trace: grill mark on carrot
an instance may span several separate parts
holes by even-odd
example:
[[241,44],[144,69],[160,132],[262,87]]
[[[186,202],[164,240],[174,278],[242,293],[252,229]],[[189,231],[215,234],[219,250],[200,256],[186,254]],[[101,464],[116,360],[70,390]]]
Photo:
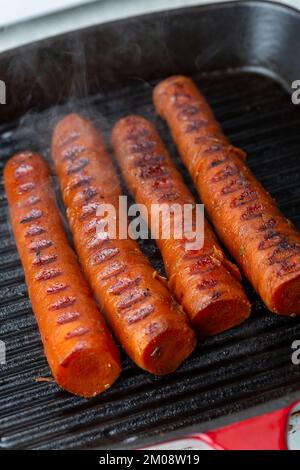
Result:
[[63,367],[67,367],[72,359],[73,354],[80,351],[84,350],[88,348],[88,345],[86,341],[78,341],[72,349],[71,353],[61,362],[61,366]]
[[47,231],[42,227],[37,225],[33,225],[29,227],[28,228],[26,231],[25,236],[26,237],[36,236],[44,233]]
[[33,265],[37,266],[41,266],[53,263],[54,262],[57,260],[57,255],[51,254],[53,255],[46,255],[40,256],[38,255],[33,261]]
[[214,279],[205,279],[197,284],[197,288],[200,290],[209,289],[211,289],[217,286],[219,282],[218,280]]
[[135,156],[133,167],[138,167],[146,165],[156,165],[161,164],[165,161],[165,157],[161,155],[157,154],[144,154],[140,153]]
[[217,266],[213,261],[210,256],[203,256],[202,258],[197,260],[195,263],[190,266],[190,272],[191,274],[208,273],[213,271]]
[[150,136],[150,131],[146,129],[136,129],[133,127],[128,130],[126,135],[125,140],[129,141],[134,140],[145,138]]
[[78,312],[66,312],[62,314],[57,318],[56,322],[58,325],[62,325],[73,322],[79,319],[80,317],[80,313]]
[[67,339],[71,339],[76,337],[80,337],[86,334],[90,331],[89,328],[83,327],[78,327],[71,331],[66,334],[65,338]]
[[200,110],[199,106],[187,104],[183,105],[178,113],[177,112],[177,117],[182,120],[187,120],[196,115],[199,114]]
[[21,194],[29,192],[35,189],[35,183],[31,182],[27,182],[19,186],[18,190],[19,194]]
[[118,310],[123,310],[128,308],[132,306],[146,298],[150,296],[150,294],[149,290],[145,289],[141,290],[136,290],[132,292],[123,298],[117,305]]
[[300,270],[300,264],[296,262],[291,263],[287,261],[281,263],[280,268],[277,273],[277,277],[283,277],[286,275],[288,275],[299,272]]
[[21,163],[17,169],[16,169],[14,174],[17,179],[33,171],[33,169],[34,169],[32,165],[24,163]]
[[159,165],[151,165],[143,167],[142,166],[138,169],[140,170],[139,175],[140,178],[145,179],[157,178],[162,176],[166,176],[168,173],[167,169],[163,167],[164,166],[157,164]]
[[243,221],[247,221],[262,217],[263,213],[263,208],[261,204],[254,204],[247,207],[244,212],[241,216],[241,220]]
[[80,219],[83,220],[90,216],[91,215],[96,213],[98,206],[99,208],[99,203],[88,203],[90,204],[83,205],[81,209]]
[[69,167],[67,171],[68,176],[69,175],[77,173],[83,169],[89,164],[89,160],[84,158],[81,158],[79,159],[71,165]]
[[76,297],[72,296],[67,296],[61,298],[49,306],[48,309],[53,311],[56,310],[64,309],[65,308],[74,305],[74,304],[76,301]]
[[80,194],[80,197],[86,202],[87,202],[92,199],[92,198],[98,194],[98,193],[97,189],[92,187],[88,187],[88,188],[82,190]]
[[198,119],[200,120],[196,120],[188,122],[188,123],[185,130],[186,133],[191,133],[199,131],[202,128],[208,125],[208,121],[205,119]]
[[67,284],[63,283],[57,283],[47,288],[47,292],[48,294],[52,294],[63,291],[69,287]]
[[263,231],[270,229],[276,228],[277,222],[274,218],[270,218],[260,226],[258,230]]
[[131,151],[134,152],[148,152],[152,150],[156,147],[156,142],[152,140],[138,141],[138,140],[131,145]]
[[232,208],[240,207],[251,202],[253,202],[257,200],[258,199],[258,195],[257,191],[250,189],[243,191],[239,196],[235,198],[231,201],[230,206]]
[[180,196],[180,194],[178,192],[174,191],[173,192],[169,192],[163,193],[160,197],[159,195],[159,200],[162,201],[166,200],[171,201],[173,201],[177,200]]
[[37,209],[34,209],[28,213],[25,217],[20,220],[21,225],[22,224],[25,224],[35,220],[37,220],[42,217],[43,213],[41,210]]
[[64,161],[69,160],[73,161],[79,154],[86,150],[87,149],[83,146],[78,146],[78,145],[67,149],[62,152],[62,160]]
[[144,306],[130,313],[127,318],[127,324],[130,325],[134,324],[144,319],[150,315],[155,309],[154,305],[150,304],[145,306]]
[[50,240],[44,239],[33,242],[30,245],[30,251],[33,251],[38,252],[49,247],[53,245],[53,242]]
[[70,183],[67,188],[68,190],[72,189],[76,189],[83,186],[88,185],[91,183],[92,178],[89,176],[80,176],[80,177]]
[[76,140],[80,135],[80,133],[78,132],[72,132],[65,138],[61,140],[62,141],[57,144],[61,147],[62,147],[68,144],[70,144]]
[[223,294],[219,291],[213,291],[211,295],[211,300],[215,300],[214,301],[219,299],[222,295]]
[[124,272],[127,268],[125,264],[124,263],[116,262],[111,265],[105,268],[102,272],[101,279],[103,280],[107,280],[120,274]]
[[92,240],[89,241],[87,246],[91,249],[94,248],[99,248],[103,246],[103,245],[109,241],[109,238],[108,233],[106,238],[100,238],[97,236],[93,237]]
[[241,188],[245,188],[245,189],[250,186],[246,179],[240,176],[239,178],[236,178],[232,180],[226,185],[221,189],[221,194],[226,195],[231,194],[241,189]]
[[26,201],[26,206],[31,206],[36,204],[40,202],[41,200],[42,199],[38,196],[30,196]]
[[85,225],[84,230],[86,233],[90,233],[91,231],[96,230],[96,228],[98,224],[98,220],[97,219],[93,219],[90,221]]
[[133,287],[137,287],[140,283],[141,281],[141,277],[137,277],[134,279],[122,279],[118,280],[115,284],[108,289],[108,292],[113,294],[115,295],[119,295],[123,293],[126,290]]
[[269,258],[269,264],[272,265],[276,264],[281,263],[289,259],[295,255],[300,253],[300,246],[294,243],[289,242],[288,240],[284,240],[277,243],[277,247]]
[[49,280],[55,278],[59,276],[63,273],[61,270],[57,269],[47,269],[49,270],[45,270],[39,273],[35,276],[35,279],[39,281]]
[[216,173],[211,179],[211,183],[215,183],[226,180],[227,179],[238,174],[238,168],[236,165],[232,164],[229,164],[225,166],[225,168]]
[[115,247],[111,247],[113,248],[106,248],[101,251],[95,255],[94,256],[92,260],[92,264],[95,265],[101,264],[102,263],[113,258],[119,253],[119,249]]

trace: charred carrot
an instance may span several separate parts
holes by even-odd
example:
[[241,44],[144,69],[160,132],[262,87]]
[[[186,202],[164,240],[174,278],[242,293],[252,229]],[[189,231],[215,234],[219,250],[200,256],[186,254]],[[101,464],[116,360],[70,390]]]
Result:
[[167,121],[180,154],[199,192],[200,196],[221,239],[238,263],[269,309],[279,314],[286,315],[300,314],[300,235],[293,225],[279,210],[275,202],[257,180],[245,163],[245,153],[240,149],[233,147],[223,133],[204,97],[190,79],[182,76],[174,76],[158,84],[154,91],[154,103],[159,114]]
[[77,395],[88,397],[98,394],[110,387],[120,374],[120,364],[118,350],[90,292],[74,253],[69,245],[55,201],[55,197],[47,165],[39,155],[29,152],[24,152],[11,158],[6,165],[4,173],[5,185],[9,206],[12,226],[18,250],[23,266],[30,299],[39,327],[44,346],[46,356],[56,382],[64,389]]
[[73,113],[60,121],[55,129],[52,145],[52,152],[77,252],[86,275],[98,300],[103,307],[113,331],[128,354],[140,367],[155,374],[164,374],[174,371],[192,351],[196,342],[195,336],[185,316],[173,299],[165,285],[153,276],[153,269],[138,247],[137,243],[131,239],[121,239],[118,234],[99,239],[96,228],[101,219],[97,215],[97,210],[103,203],[115,206],[117,219],[119,198],[121,194],[119,182],[111,160],[105,148],[100,134],[89,121]]
[[[238,268],[231,263],[225,256],[206,220],[204,226],[204,245],[198,249],[190,249],[183,234],[182,238],[176,238],[173,231],[169,239],[158,238],[157,243],[161,251],[169,281],[170,288],[189,316],[194,327],[203,335],[213,335],[239,324],[250,315],[250,305],[240,283],[240,274]],[[120,120],[113,129],[112,140],[115,153],[127,185],[138,203],[143,204],[147,207],[148,214],[151,214],[153,204],[168,206],[171,212],[175,204],[181,207],[183,213],[185,203],[195,207],[195,201],[174,164],[155,127],[147,120],[139,116],[129,116]],[[150,228],[153,217],[149,217]]]

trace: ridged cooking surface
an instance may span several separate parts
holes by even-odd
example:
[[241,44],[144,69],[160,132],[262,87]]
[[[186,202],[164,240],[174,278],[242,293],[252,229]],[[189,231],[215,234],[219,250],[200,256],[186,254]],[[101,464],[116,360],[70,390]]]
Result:
[[[133,437],[132,446],[138,446],[134,439],[198,423],[203,430],[203,423],[288,394],[300,389],[300,367],[291,363],[291,343],[300,337],[300,320],[279,318],[267,311],[249,285],[245,282],[246,289],[253,306],[253,316],[242,326],[201,343],[195,352],[177,372],[167,377],[157,378],[141,371],[123,354],[123,373],[117,382],[103,395],[90,400],[75,397],[62,391],[52,382],[40,382],[35,379],[51,376],[44,356],[40,338],[28,298],[24,277],[7,218],[8,213],[2,178],[0,192],[0,339],[5,340],[7,351],[7,366],[1,366],[0,411],[0,448],[75,448],[93,446],[109,446]],[[285,91],[271,79],[256,74],[227,73],[208,77],[197,77],[197,81],[205,93],[225,131],[235,145],[240,146],[248,152],[248,162],[256,175],[275,198],[286,215],[300,228],[300,109],[293,105]],[[133,86],[105,95],[97,95],[81,102],[24,117],[17,123],[8,124],[0,129],[0,158],[1,172],[7,158],[14,152],[28,148],[39,150],[49,159],[50,130],[60,114],[76,110],[90,115],[103,130],[108,142],[110,128],[118,118],[129,113],[140,113],[156,122],[169,149],[176,153],[165,125],[155,117],[151,101],[152,84],[133,80]],[[156,269],[162,270],[161,259],[153,242],[145,242],[142,247],[148,255]],[[176,160],[191,188],[191,183],[177,156]]]

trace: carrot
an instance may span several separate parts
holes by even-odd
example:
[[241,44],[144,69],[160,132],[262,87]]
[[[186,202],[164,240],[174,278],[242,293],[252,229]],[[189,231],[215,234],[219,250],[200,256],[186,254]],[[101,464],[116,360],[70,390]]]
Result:
[[47,359],[56,382],[64,389],[77,395],[91,397],[107,389],[117,378],[120,372],[120,364],[118,351],[104,320],[98,309],[81,271],[75,255],[68,242],[56,204],[55,197],[47,165],[40,156],[31,152],[23,152],[11,158],[6,165],[4,173],[5,187],[8,199],[12,226],[18,250],[23,266],[31,304],[38,323]]
[[115,207],[117,220],[119,197],[121,193],[119,182],[111,160],[104,146],[101,136],[91,123],[78,115],[72,114],[60,121],[54,132],[52,144],[52,152],[77,252],[84,271],[98,300],[103,307],[109,322],[116,336],[127,353],[141,368],[158,375],[174,371],[193,350],[196,343],[196,338],[185,316],[173,299],[166,287],[153,276],[153,269],[140,250],[136,242],[131,239],[121,239],[118,234],[99,239],[96,229],[101,220],[96,213],[101,204],[110,204]]
[[274,201],[257,180],[245,163],[245,153],[231,145],[223,133],[204,97],[190,79],[182,76],[174,76],[160,83],[154,90],[154,101],[157,111],[167,121],[182,159],[189,171],[209,215],[221,239],[270,310],[281,315],[300,315],[300,235],[291,222],[284,217]]
[[[177,239],[173,231],[169,240],[158,236],[157,243],[161,252],[168,277],[170,288],[177,298],[190,318],[194,328],[204,336],[216,334],[239,324],[250,315],[250,305],[240,283],[240,274],[238,268],[230,263],[226,258],[206,220],[204,226],[204,244],[202,248],[190,249],[186,239],[182,237]],[[114,150],[125,180],[137,203],[146,205],[149,216],[152,211],[153,204],[165,204],[171,211],[174,204],[181,207],[183,213],[184,205],[189,204],[194,207],[196,203],[174,164],[155,127],[147,120],[139,116],[129,116],[118,121],[113,130],[112,139]],[[154,217],[149,217],[150,228]]]

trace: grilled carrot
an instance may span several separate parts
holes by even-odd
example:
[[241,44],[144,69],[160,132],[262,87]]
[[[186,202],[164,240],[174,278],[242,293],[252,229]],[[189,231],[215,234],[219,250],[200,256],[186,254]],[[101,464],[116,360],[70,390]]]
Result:
[[[250,315],[250,305],[240,283],[240,274],[238,268],[227,260],[206,220],[204,226],[204,242],[203,247],[196,249],[190,249],[185,237],[177,238],[173,230],[169,239],[158,237],[157,242],[162,255],[169,280],[170,288],[189,316],[195,329],[203,335],[213,335],[239,324]],[[147,120],[139,116],[129,116],[118,121],[113,130],[112,139],[114,150],[125,180],[129,188],[137,202],[146,206],[149,216],[152,211],[153,204],[166,205],[170,208],[170,218],[174,218],[172,211],[174,204],[182,208],[182,215],[185,203],[195,207],[195,201],[174,164],[155,127]],[[150,228],[153,217],[149,217]]]
[[76,248],[83,268],[95,294],[105,311],[109,322],[115,334],[130,357],[142,368],[154,374],[164,374],[174,371],[193,350],[196,342],[195,336],[184,314],[175,302],[167,289],[154,275],[154,270],[139,249],[137,243],[131,239],[121,239],[117,232],[115,237],[110,235],[101,239],[97,235],[97,224],[101,224],[101,217],[97,215],[97,209],[103,204],[114,205],[118,220],[118,204],[121,193],[118,179],[111,160],[105,148],[100,134],[89,121],[73,113],[60,121],[54,132],[52,147],[52,152]]
[[23,152],[11,158],[6,165],[4,173],[5,187],[8,199],[12,226],[18,250],[23,266],[30,299],[39,327],[47,359],[56,382],[64,389],[77,395],[88,397],[98,394],[110,387],[120,374],[120,364],[118,351],[104,320],[100,313],[84,278],[74,252],[69,245],[55,201],[55,197],[47,165],[39,155],[29,152]]
[[204,97],[190,79],[182,76],[174,76],[158,84],[154,91],[154,103],[159,114],[167,121],[180,154],[192,177],[210,217],[221,239],[269,309],[279,314],[288,315],[300,314],[300,235],[291,222],[284,217],[269,194],[264,189],[246,165],[244,152],[232,146],[224,135]]

